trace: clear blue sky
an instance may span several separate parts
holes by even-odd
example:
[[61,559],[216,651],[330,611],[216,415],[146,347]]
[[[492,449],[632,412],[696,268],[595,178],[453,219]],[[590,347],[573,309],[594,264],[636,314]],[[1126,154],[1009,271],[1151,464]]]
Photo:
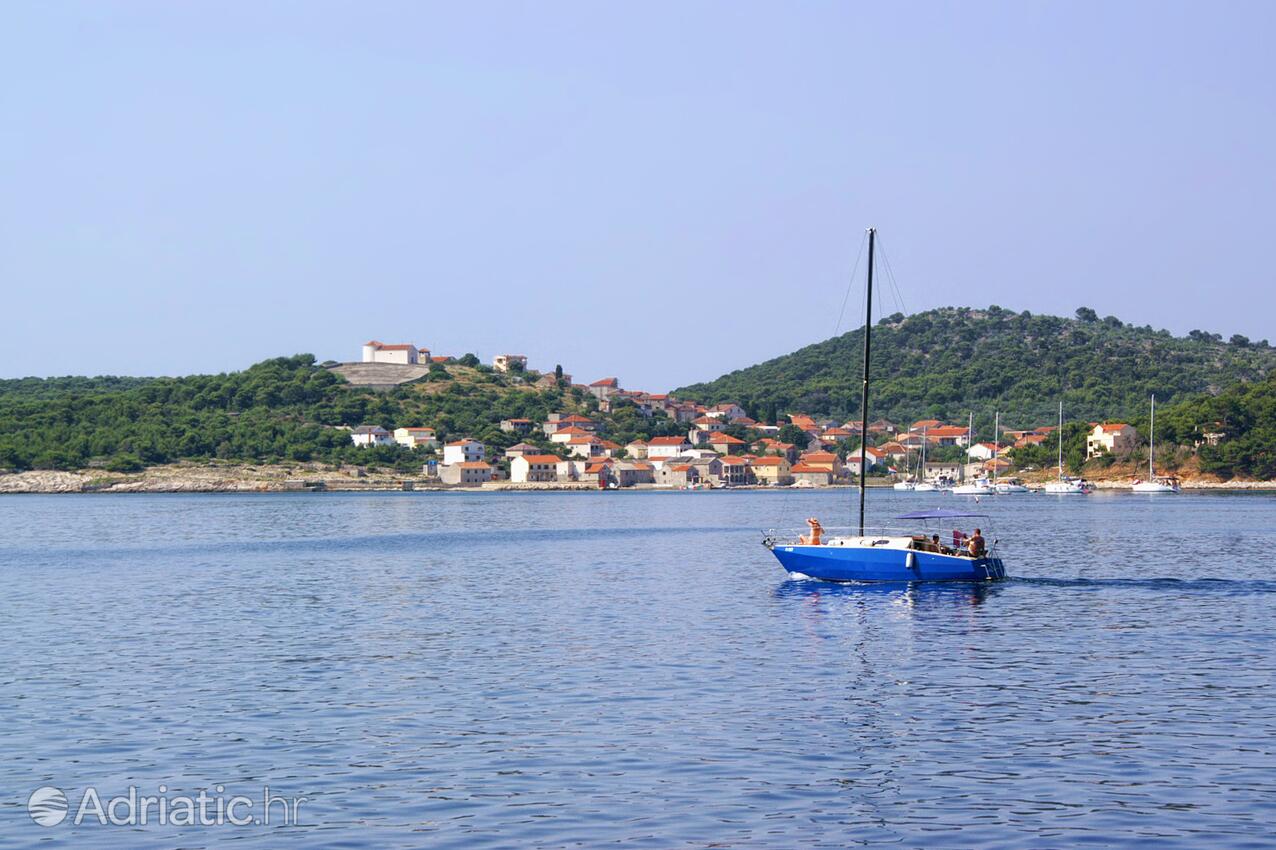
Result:
[[5,313],[0,343],[0,375],[167,374],[233,370],[281,353],[356,360],[363,340],[411,341],[442,354],[524,352],[539,369],[561,363],[580,380],[616,374],[626,386],[657,391],[742,367],[830,336],[865,225],[878,226],[909,311],[953,303],[1071,314],[1078,305],[1181,333],[1193,328],[1276,339],[1272,245],[1276,206],[1276,3],[498,3],[30,2],[6,3],[0,33],[0,272]]

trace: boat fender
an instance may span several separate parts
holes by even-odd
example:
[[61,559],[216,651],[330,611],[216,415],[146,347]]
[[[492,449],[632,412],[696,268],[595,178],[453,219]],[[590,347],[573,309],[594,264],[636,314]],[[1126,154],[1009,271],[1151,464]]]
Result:
[[916,557],[914,552],[908,551],[906,558],[906,568],[910,570],[916,569]]

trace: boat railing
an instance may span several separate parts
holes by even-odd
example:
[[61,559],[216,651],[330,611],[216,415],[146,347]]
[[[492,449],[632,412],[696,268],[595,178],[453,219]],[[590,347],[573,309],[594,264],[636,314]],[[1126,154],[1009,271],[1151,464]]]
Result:
[[[948,550],[959,550],[963,547],[955,546],[951,533],[921,530],[916,527],[894,526],[864,527],[862,535],[858,526],[823,526],[822,538],[824,542],[837,538],[895,539],[908,538],[919,541],[930,541],[934,534],[939,533],[941,547]],[[768,529],[763,532],[763,542],[768,548],[781,545],[803,545],[810,534],[809,529],[789,528]],[[986,557],[997,557],[998,540],[990,536],[985,538],[987,550]]]

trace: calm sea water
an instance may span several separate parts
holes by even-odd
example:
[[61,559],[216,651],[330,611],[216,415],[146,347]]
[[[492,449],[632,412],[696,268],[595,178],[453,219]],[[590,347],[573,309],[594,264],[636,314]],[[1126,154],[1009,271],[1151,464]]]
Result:
[[[1266,495],[1006,497],[983,500],[1013,579],[995,586],[848,587],[789,580],[759,543],[759,530],[819,514],[827,525],[847,523],[849,492],[796,493],[432,494],[0,497],[0,847],[534,847],[1123,847],[1244,848],[1276,846],[1276,499]],[[90,786],[102,797],[154,793],[163,784],[169,795],[207,793],[304,796],[297,826],[37,826],[27,814],[27,796],[40,785],[64,788],[73,812]],[[874,492],[876,518],[960,499]]]

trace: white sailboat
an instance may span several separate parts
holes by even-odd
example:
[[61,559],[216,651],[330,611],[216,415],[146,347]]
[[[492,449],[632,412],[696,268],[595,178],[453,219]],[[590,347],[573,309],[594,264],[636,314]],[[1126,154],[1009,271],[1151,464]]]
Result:
[[995,415],[995,421],[993,451],[992,457],[993,461],[992,486],[995,493],[1001,495],[1029,492],[1028,488],[1017,478],[1010,478],[1004,481],[997,481],[997,461],[999,453],[999,410]]
[[905,462],[905,479],[894,483],[892,488],[897,491],[913,491],[916,485],[915,481],[911,480],[912,471],[911,458],[911,452],[906,449]]
[[[985,476],[981,476],[973,481],[964,483],[954,487],[952,491],[954,495],[990,495],[995,492],[992,485]],[[970,412],[968,421],[967,442],[967,448],[973,445],[973,412]]]
[[926,467],[925,463],[926,449],[928,441],[928,426],[923,426],[922,436],[922,440],[917,481],[913,489],[915,492],[935,492],[939,490],[936,484],[926,479]]
[[1154,471],[1154,441],[1155,419],[1155,397],[1154,394],[1151,398],[1151,409],[1149,435],[1149,467],[1147,480],[1135,480],[1132,486],[1133,492],[1144,493],[1178,493],[1180,489],[1177,478],[1171,476],[1157,477]]
[[1067,495],[1089,494],[1094,488],[1083,479],[1067,477],[1064,473],[1062,459],[1063,431],[1063,404],[1060,400],[1059,408],[1058,431],[1058,478],[1054,481],[1048,482],[1044,487],[1044,492],[1048,494]]

